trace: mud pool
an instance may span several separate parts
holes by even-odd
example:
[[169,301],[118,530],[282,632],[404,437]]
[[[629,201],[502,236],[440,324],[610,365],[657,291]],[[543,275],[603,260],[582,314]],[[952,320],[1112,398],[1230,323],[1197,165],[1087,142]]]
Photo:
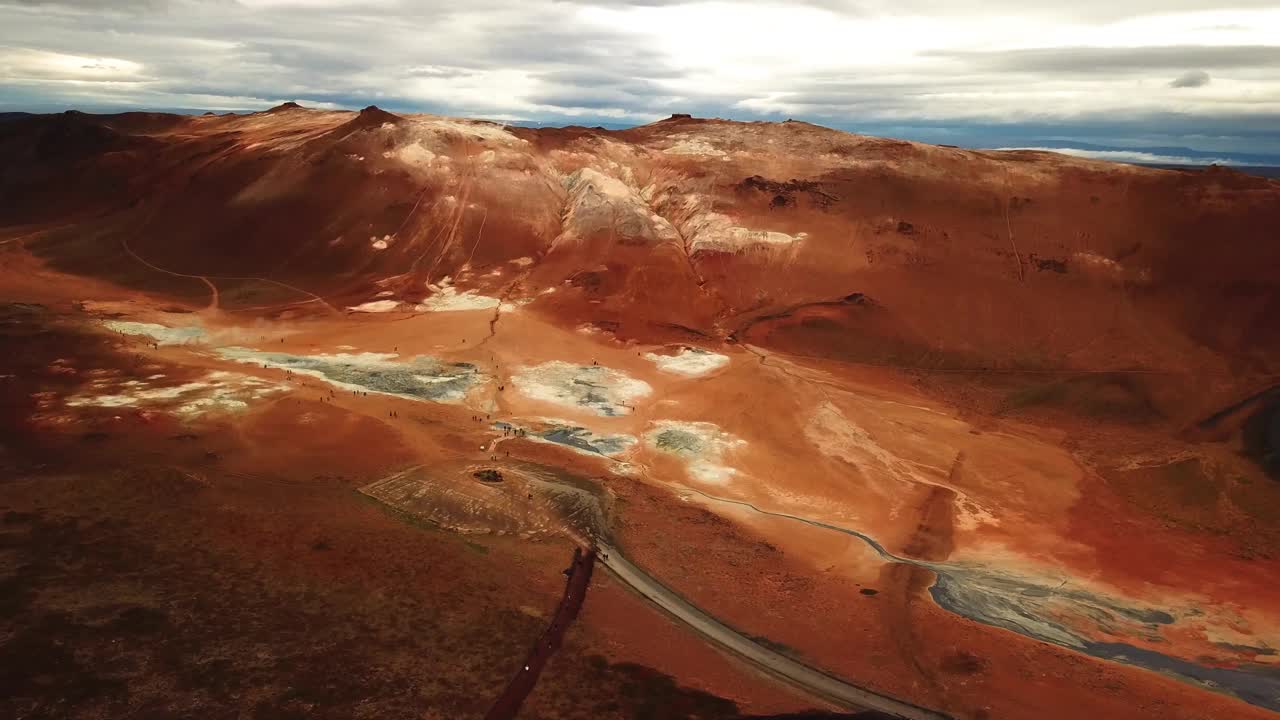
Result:
[[646,442],[655,449],[678,457],[685,462],[687,473],[694,479],[707,484],[725,485],[739,472],[734,468],[722,462],[724,455],[734,449],[746,445],[745,441],[723,431],[715,424],[704,422],[692,422],[661,420],[653,423],[654,429],[645,435]]
[[224,347],[217,350],[219,356],[238,362],[288,370],[318,378],[344,389],[364,391],[428,401],[449,403],[462,401],[470,389],[486,381],[488,377],[470,363],[445,363],[430,356],[417,356],[403,362],[393,360],[397,355],[390,353],[372,353],[320,355],[299,355],[275,352],[263,352],[241,347]]
[[587,428],[567,422],[549,421],[549,427],[537,430],[504,422],[494,423],[495,427],[505,430],[524,430],[528,439],[537,442],[547,442],[562,445],[587,454],[613,456],[624,453],[638,441],[630,435],[599,435]]
[[148,337],[161,346],[182,345],[202,342],[206,337],[206,331],[202,328],[197,326],[179,327],[173,328],[158,324],[141,322],[108,320],[101,324],[111,331],[127,335]]
[[597,365],[577,365],[561,361],[554,361],[523,368],[512,377],[512,381],[518,391],[527,397],[604,416],[618,416],[630,414],[636,401],[652,394],[651,386],[620,371]]
[[646,353],[645,358],[651,361],[663,372],[691,377],[698,377],[708,374],[728,365],[731,360],[728,356],[693,347],[686,346],[680,348],[678,352],[672,355],[650,353]]
[[288,390],[285,386],[246,375],[221,371],[208,372],[201,380],[177,384],[166,383],[165,375],[159,374],[143,379],[102,378],[92,381],[87,390],[67,397],[65,403],[67,407],[131,408],[168,412],[186,418],[193,418],[212,412],[232,412],[246,409],[251,403]]
[[[937,579],[929,589],[932,599],[943,609],[983,624],[1003,628],[1037,640],[1067,647],[1093,656],[1138,667],[1179,678],[1271,710],[1280,711],[1280,667],[1247,662],[1233,668],[1206,665],[1121,642],[1098,642],[1063,620],[1070,617],[1076,626],[1091,624],[1097,635],[1141,637],[1152,642],[1164,642],[1160,635],[1161,627],[1176,625],[1179,615],[1176,611],[1134,606],[1121,600],[1085,590],[1068,588],[1069,581],[1048,582],[972,565],[930,562],[895,556],[873,538],[858,531],[794,515],[763,510],[747,502],[722,498],[692,488],[688,491],[715,502],[739,506],[759,514],[783,518],[856,537],[887,563],[911,565],[931,571]],[[1200,612],[1193,609],[1181,614],[1189,616]]]

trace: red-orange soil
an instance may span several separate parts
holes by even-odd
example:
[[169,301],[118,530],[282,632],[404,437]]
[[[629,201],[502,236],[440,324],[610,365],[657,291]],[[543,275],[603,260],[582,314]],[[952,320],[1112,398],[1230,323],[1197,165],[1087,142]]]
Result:
[[[252,715],[480,717],[548,623],[571,546],[601,532],[640,567],[734,629],[846,680],[958,718],[1267,718],[1280,706],[1279,484],[1266,473],[1265,424],[1277,405],[1266,394],[1212,423],[1203,420],[1280,382],[1279,183],[1224,170],[1164,171],[1030,152],[979,152],[856,136],[801,123],[746,123],[678,118],[620,132],[575,128],[531,130],[448,118],[279,108],[262,114],[194,117],[149,114],[36,116],[0,124],[0,285],[3,500],[0,707],[14,716]],[[583,610],[520,717],[738,717],[824,706],[710,646],[598,569]]]

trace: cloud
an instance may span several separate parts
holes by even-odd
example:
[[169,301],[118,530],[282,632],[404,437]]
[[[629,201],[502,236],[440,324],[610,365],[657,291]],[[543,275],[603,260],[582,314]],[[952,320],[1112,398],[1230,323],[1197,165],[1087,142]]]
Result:
[[60,7],[91,10],[97,12],[128,11],[138,11],[154,9],[166,5],[169,0],[17,0],[18,5],[55,8]]
[[1211,158],[1169,155],[1133,150],[1095,150],[1065,147],[1003,147],[996,150],[1005,151],[1025,150],[1057,153],[1090,159],[1118,162],[1145,164],[1175,165],[1243,164],[1229,158]]
[[1195,88],[1202,87],[1209,84],[1211,80],[1210,74],[1202,70],[1193,70],[1183,74],[1171,81],[1170,86],[1174,88]]
[[102,82],[117,83],[141,80],[142,65],[131,61],[112,57],[74,55],[21,48],[12,49],[0,47],[0,75],[13,81],[62,82]]
[[1027,74],[1048,73],[1076,73],[1095,74],[1176,69],[1191,66],[1201,68],[1226,69],[1249,68],[1253,69],[1280,68],[1280,45],[1201,46],[1197,45],[1175,45],[1171,46],[1107,47],[1060,47],[989,51],[930,51],[927,56],[959,62],[977,69]]
[[[838,127],[960,137],[985,124],[1013,143],[1038,144],[1046,135],[1010,137],[1007,125],[1075,127],[1063,137],[1109,122],[1115,133],[1164,133],[1171,144],[1242,146],[1246,137],[1270,149],[1277,137],[1264,123],[1280,115],[1280,13],[1273,0],[1235,0],[1223,11],[1210,0],[1075,0],[992,0],[983,4],[937,0],[736,0],[160,0],[0,0],[0,110],[49,110],[67,107],[261,109],[292,98],[317,105],[358,108],[372,103],[392,109],[547,122],[644,121],[674,112],[745,119],[805,119]],[[1189,67],[1214,78],[1195,85]]]

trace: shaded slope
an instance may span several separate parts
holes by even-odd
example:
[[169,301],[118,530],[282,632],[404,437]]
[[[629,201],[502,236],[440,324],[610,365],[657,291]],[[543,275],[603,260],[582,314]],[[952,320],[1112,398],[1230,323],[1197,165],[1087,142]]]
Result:
[[[22,202],[7,204],[0,219],[5,225],[60,224],[33,248],[62,268],[144,288],[157,281],[120,254],[121,238],[150,263],[184,274],[264,277],[318,293],[340,307],[390,290],[415,303],[428,282],[472,272],[467,284],[496,297],[519,275],[526,290],[559,289],[539,305],[569,323],[604,321],[624,336],[658,339],[673,325],[724,338],[747,322],[858,293],[874,299],[882,315],[813,310],[756,332],[754,342],[844,359],[923,357],[946,366],[1112,370],[1130,368],[1222,373],[1276,373],[1280,304],[1274,273],[1280,251],[1269,235],[1280,222],[1280,184],[1231,171],[1177,172],[1098,162],[1039,152],[980,152],[857,136],[803,123],[740,123],[679,117],[622,132],[580,128],[529,129],[427,116],[399,117],[372,107],[355,114],[284,107],[252,115],[191,118],[148,114],[31,116],[6,123],[0,133],[5,191]],[[840,335],[862,338],[851,345],[831,340]]]

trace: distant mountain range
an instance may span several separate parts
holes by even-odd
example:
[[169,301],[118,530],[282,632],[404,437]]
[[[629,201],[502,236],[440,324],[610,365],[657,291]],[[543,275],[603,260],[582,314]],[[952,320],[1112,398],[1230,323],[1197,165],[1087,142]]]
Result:
[[[1006,150],[1011,149],[1033,149],[1057,152],[1095,159],[1166,169],[1197,170],[1213,164],[1228,166],[1251,175],[1280,179],[1280,155],[1258,153],[1220,152],[1201,150],[1179,146],[1152,146],[1138,147],[1094,144],[1085,142],[1037,139],[1032,143],[999,146],[987,145],[969,146],[978,149]],[[637,126],[632,123],[602,122],[584,119],[583,126],[613,131],[625,130]],[[565,127],[565,123],[540,121],[515,121],[507,124],[514,126],[532,128]],[[30,116],[37,113],[19,112],[0,112],[0,123]],[[177,110],[178,114],[200,115],[201,110]]]
[[[1257,166],[1247,165],[1235,166],[1227,165],[1233,169],[1243,173],[1267,178],[1280,179],[1280,166]],[[1164,169],[1196,171],[1201,171],[1207,166],[1201,165],[1154,164],[1140,163],[1133,163],[1135,164]]]
[[[1237,151],[1208,151],[1179,146],[1128,146],[1102,145],[1076,141],[1046,140],[1036,140],[1017,147],[1027,149],[1039,149],[1057,151],[1086,157],[1149,165],[1198,165],[1219,164],[1235,166],[1280,166],[1280,154],[1244,153]],[[1010,149],[1010,145],[999,147],[990,146],[985,149]]]

